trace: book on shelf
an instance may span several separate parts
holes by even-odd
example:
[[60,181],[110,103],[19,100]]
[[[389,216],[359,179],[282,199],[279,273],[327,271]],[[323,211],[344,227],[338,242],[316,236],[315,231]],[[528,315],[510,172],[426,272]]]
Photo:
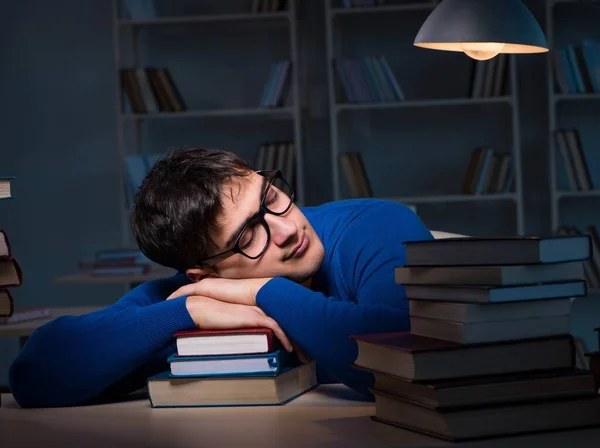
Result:
[[120,68],[121,85],[127,101],[125,105],[126,108],[137,114],[142,114],[164,112],[182,112],[188,110],[181,94],[177,88],[170,71],[166,68],[158,67],[147,67],[145,68],[138,67],[134,68]]
[[259,103],[259,107],[264,108],[269,108],[280,107],[285,104],[291,84],[291,70],[292,62],[289,60],[283,60],[273,63]]
[[555,78],[555,86],[559,93],[566,94],[579,94],[600,93],[600,73],[597,68],[600,61],[600,42],[590,39],[583,39],[581,42],[572,44],[565,45],[555,49],[552,55]]
[[290,140],[288,141],[274,141],[264,142],[259,145],[256,156],[255,169],[260,170],[272,170],[279,169],[282,173],[284,177],[297,194],[297,160],[296,147],[294,142]]
[[250,11],[251,13],[255,13],[278,12],[285,11],[287,7],[287,0],[252,0]]
[[0,199],[13,199],[12,192],[11,187],[12,189],[12,181],[13,181],[15,177],[13,176],[0,176]]
[[[352,335],[358,347],[354,368],[373,372],[374,380],[371,390],[375,398],[375,421],[453,441],[468,440],[600,425],[600,399],[594,377],[582,360],[583,344],[570,334],[571,300],[587,292],[584,276],[584,262],[591,257],[589,235],[543,237],[461,238],[406,242],[406,264],[395,268],[395,281],[403,285],[409,306],[410,330],[396,333]],[[488,291],[513,291],[499,303],[473,297],[471,291],[478,291],[486,299]],[[538,290],[536,296],[525,294],[530,290]],[[568,418],[561,418],[567,410]]]
[[353,198],[361,198],[372,197],[373,194],[368,176],[361,153],[356,152],[339,153],[339,159],[350,193]]
[[594,189],[592,180],[580,136],[578,129],[558,129],[554,134],[567,176],[569,186],[571,191],[589,191]]
[[182,331],[174,334],[176,341],[176,352],[167,358],[169,369],[148,379],[149,400],[152,407],[250,406],[267,405],[283,405],[317,386],[315,361],[301,362],[296,352],[290,353],[283,350],[270,329],[262,328],[249,328],[247,329]]
[[469,89],[469,96],[472,98],[484,98],[497,97],[506,95],[508,91],[509,69],[510,60],[508,54],[502,53],[496,57],[486,61],[473,61],[471,73],[471,81]]
[[78,263],[78,269],[82,272],[95,276],[101,277],[112,276],[131,276],[148,274],[154,272],[163,273],[167,276],[173,273],[172,270],[156,264],[147,258],[139,249],[133,248],[125,248],[121,249],[105,249],[97,251],[91,260],[80,260]]
[[473,150],[470,157],[463,182],[462,189],[462,194],[505,194],[510,192],[513,186],[515,172],[512,154],[500,153],[491,148],[484,147],[480,147]]
[[354,103],[396,102],[405,100],[405,95],[385,56],[366,56],[361,58],[337,58],[332,61],[340,83],[344,97],[343,102]]

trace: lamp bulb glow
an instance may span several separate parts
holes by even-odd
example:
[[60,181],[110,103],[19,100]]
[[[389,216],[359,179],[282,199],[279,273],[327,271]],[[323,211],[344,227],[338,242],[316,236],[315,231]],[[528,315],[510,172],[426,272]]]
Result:
[[461,48],[465,54],[474,59],[479,60],[487,60],[491,59],[499,54],[503,49],[505,45],[504,43],[488,42],[464,42],[460,44]]

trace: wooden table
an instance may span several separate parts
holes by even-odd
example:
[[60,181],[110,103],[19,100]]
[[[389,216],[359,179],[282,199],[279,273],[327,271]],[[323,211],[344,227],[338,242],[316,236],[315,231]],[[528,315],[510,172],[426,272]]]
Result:
[[[374,403],[360,400],[358,395],[342,385],[323,385],[284,406],[267,407],[181,408],[152,409],[146,398],[118,403],[83,407],[44,409],[20,409],[10,394],[3,395],[0,411],[0,446],[4,448],[37,446],[102,447],[155,447],[165,448],[194,447],[285,447],[412,447],[449,446],[454,444],[372,421],[370,417],[374,412]],[[597,448],[600,444],[600,428],[496,439],[458,444],[469,447],[486,448],[517,448],[558,447]]]

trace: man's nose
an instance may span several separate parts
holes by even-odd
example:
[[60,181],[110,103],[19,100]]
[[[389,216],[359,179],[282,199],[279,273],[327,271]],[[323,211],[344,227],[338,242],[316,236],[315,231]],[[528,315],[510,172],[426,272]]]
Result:
[[294,221],[286,217],[269,214],[265,214],[265,219],[269,226],[272,241],[279,246],[284,246],[294,239],[297,234],[297,227]]

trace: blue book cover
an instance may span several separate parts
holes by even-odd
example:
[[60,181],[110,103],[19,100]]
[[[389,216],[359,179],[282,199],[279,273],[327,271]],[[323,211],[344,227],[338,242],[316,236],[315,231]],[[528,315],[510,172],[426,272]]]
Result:
[[280,373],[281,369],[295,364],[293,357],[289,356],[288,352],[277,350],[269,353],[265,353],[241,355],[209,356],[179,356],[175,354],[171,355],[167,360],[170,364],[170,374],[175,377],[196,377],[219,376],[236,376],[257,375],[274,376]]

